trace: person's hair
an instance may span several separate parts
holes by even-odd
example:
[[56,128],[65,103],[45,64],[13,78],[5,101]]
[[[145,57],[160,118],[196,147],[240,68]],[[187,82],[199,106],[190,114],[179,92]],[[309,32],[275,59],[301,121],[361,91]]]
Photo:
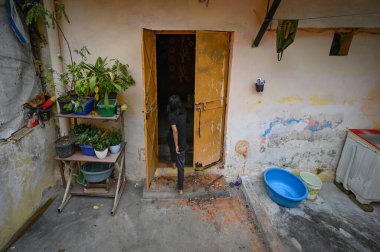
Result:
[[178,95],[173,95],[171,96],[170,96],[168,101],[167,108],[167,112],[168,114],[173,113],[177,115],[183,114],[184,112],[184,108],[181,99]]

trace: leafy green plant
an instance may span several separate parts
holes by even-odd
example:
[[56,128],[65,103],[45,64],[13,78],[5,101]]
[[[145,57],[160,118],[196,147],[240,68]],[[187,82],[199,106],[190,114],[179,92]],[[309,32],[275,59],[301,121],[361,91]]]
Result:
[[[74,52],[78,53],[82,57],[82,61],[78,63],[73,61],[69,64],[65,63],[64,59],[60,55],[58,58],[65,66],[66,71],[60,73],[51,68],[48,69],[48,76],[44,77],[44,81],[50,88],[54,88],[57,85],[61,85],[67,92],[63,94],[58,97],[58,101],[65,102],[71,101],[73,99],[74,89],[77,95],[87,97],[89,96],[95,91],[90,89],[88,83],[89,79],[87,76],[88,70],[84,68],[84,62],[87,58],[90,53],[85,45],[79,50],[75,49]],[[54,81],[54,75],[58,78],[60,83],[56,84]],[[79,82],[83,83],[83,85],[77,87],[77,90],[75,90],[76,86],[75,84]]]
[[114,146],[120,144],[122,141],[122,133],[121,135],[120,131],[112,131],[108,136],[109,145],[112,146]]
[[70,21],[65,10],[64,4],[59,1],[54,1],[54,7],[55,11],[51,12],[44,7],[43,4],[38,1],[32,0],[25,0],[22,6],[23,11],[26,13],[25,18],[27,24],[35,27],[38,32],[39,37],[46,43],[46,39],[44,35],[43,26],[50,27],[54,29],[57,27],[65,41],[68,47],[70,55],[71,62],[73,62],[72,57],[71,48],[69,43],[58,22],[58,21],[62,16],[69,24]]
[[[79,64],[73,61],[71,49],[70,45],[57,20],[63,16],[68,23],[70,23],[63,4],[58,1],[54,1],[55,7],[55,11],[51,12],[45,8],[39,1],[31,0],[25,0],[23,7],[24,12],[26,12],[26,20],[27,24],[39,27],[39,34],[43,38],[43,30],[41,26],[51,27],[53,28],[57,27],[66,43],[70,54],[70,64],[66,64],[67,71],[58,74],[61,83],[66,91],[70,91],[74,89],[79,96],[88,97],[94,95],[96,101],[104,97],[104,104],[108,110],[109,104],[108,95],[113,92],[118,92],[125,91],[130,86],[136,84],[128,70],[129,65],[121,63],[118,59],[108,60],[106,58],[98,57],[94,65],[86,63],[87,57],[90,53],[85,46],[79,50],[73,50],[77,53],[82,56],[82,60]],[[42,81],[55,84],[52,77],[55,72],[52,68]],[[60,61],[64,59],[59,55]]]
[[103,151],[108,148],[109,145],[108,140],[107,138],[101,138],[99,139],[95,142],[93,146],[96,151]]
[[97,128],[88,128],[81,134],[77,137],[76,144],[85,145],[94,146],[95,143],[99,141],[102,137],[103,131]]
[[83,111],[85,106],[85,104],[87,100],[80,98],[77,99],[77,100],[71,103],[73,107],[74,111],[79,113]]
[[108,60],[107,56],[106,58],[98,57],[95,64],[84,63],[84,68],[88,70],[86,77],[77,81],[75,85],[76,89],[80,89],[84,85],[83,81],[88,81],[88,87],[90,91],[98,89],[97,95],[99,93],[100,97],[95,96],[95,99],[104,98],[104,103],[107,108],[109,107],[109,102],[108,95],[113,92],[117,92],[124,91],[131,86],[135,84],[135,82],[133,78],[130,74],[128,70],[128,65],[122,63],[116,59]]
[[71,102],[66,103],[63,107],[63,108],[66,112],[71,111],[73,110],[73,106]]
[[69,134],[71,135],[78,136],[84,133],[86,130],[91,128],[91,126],[90,125],[82,124],[76,124],[71,130],[70,128]]

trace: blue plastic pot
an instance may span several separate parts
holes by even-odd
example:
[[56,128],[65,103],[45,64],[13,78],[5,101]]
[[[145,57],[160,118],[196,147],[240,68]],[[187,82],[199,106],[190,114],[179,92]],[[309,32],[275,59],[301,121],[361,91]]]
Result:
[[109,149],[112,154],[118,153],[119,152],[121,147],[121,142],[120,144],[112,146],[109,146]]
[[[74,113],[77,115],[85,115],[89,114],[92,110],[94,101],[94,98],[88,98],[88,100],[84,105],[84,107],[82,111],[80,112],[75,111],[75,110],[74,108]],[[75,105],[75,103],[72,103],[73,108]]]
[[81,150],[83,155],[91,156],[95,156],[94,148],[92,146],[86,145],[80,145]]
[[308,195],[308,191],[306,186],[300,178],[288,171],[282,169],[276,168],[268,168],[264,173],[264,179],[266,186],[267,192],[269,196],[273,201],[282,206],[287,207],[295,207],[299,205]]

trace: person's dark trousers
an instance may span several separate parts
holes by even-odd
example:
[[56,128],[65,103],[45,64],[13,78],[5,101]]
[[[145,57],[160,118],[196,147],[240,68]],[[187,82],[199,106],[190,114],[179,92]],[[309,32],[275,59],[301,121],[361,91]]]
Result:
[[175,161],[177,168],[177,189],[179,190],[183,190],[184,181],[184,177],[185,159],[185,151],[183,151],[179,153],[181,154],[177,154],[176,152],[176,161]]

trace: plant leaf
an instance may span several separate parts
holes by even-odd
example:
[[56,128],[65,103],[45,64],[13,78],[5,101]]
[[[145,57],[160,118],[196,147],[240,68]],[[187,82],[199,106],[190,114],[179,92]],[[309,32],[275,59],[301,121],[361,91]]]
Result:
[[89,79],[90,93],[93,93],[95,89],[96,83],[96,76],[93,76]]
[[107,110],[109,110],[109,103],[108,94],[106,91],[104,99],[104,104]]
[[121,85],[114,83],[113,82],[113,86],[119,91],[123,90],[122,89]]

